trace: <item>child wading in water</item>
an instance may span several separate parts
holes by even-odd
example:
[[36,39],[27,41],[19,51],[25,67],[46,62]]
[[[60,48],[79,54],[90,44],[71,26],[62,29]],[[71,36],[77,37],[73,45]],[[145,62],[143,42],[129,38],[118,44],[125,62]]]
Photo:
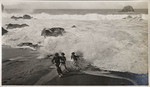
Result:
[[74,61],[74,63],[77,67],[78,66],[77,62],[78,58],[79,57],[75,55],[75,52],[72,52],[71,59],[75,60]]
[[61,58],[58,53],[55,53],[55,55],[52,60],[52,63],[55,64],[56,68],[57,68],[57,72],[59,76],[60,77],[64,76],[63,75],[62,71],[60,67],[60,64]]
[[68,73],[68,70],[66,66],[66,60],[65,53],[61,53],[61,66],[62,64],[65,68]]

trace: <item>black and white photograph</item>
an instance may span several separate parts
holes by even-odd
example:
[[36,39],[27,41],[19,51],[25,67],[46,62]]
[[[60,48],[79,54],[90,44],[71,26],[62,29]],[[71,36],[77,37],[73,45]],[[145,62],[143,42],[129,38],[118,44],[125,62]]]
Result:
[[2,54],[1,52],[2,59],[1,63],[2,67],[1,74],[1,82],[2,86],[149,86],[148,73],[148,1],[144,0],[131,0],[123,1],[119,0],[113,1],[97,1],[87,1],[83,0],[79,1],[65,1],[31,0],[22,0],[18,1],[12,0],[2,0],[1,4],[2,18],[1,28],[2,32],[1,36],[2,40],[1,42]]

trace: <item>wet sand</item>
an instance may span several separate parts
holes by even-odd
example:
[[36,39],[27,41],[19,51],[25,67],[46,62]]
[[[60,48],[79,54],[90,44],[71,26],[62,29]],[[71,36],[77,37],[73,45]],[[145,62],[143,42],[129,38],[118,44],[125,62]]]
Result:
[[13,48],[9,46],[3,45],[2,48],[2,60],[3,62],[9,60],[9,59],[13,60],[21,58],[35,58],[39,55],[37,51],[34,51],[30,49],[24,48]]
[[7,46],[3,46],[2,51],[3,58],[2,59],[2,84],[5,85],[32,85],[36,83],[40,78],[50,72],[52,69],[48,67],[52,65],[51,60],[52,59],[42,59],[40,60],[35,58],[38,56],[38,52],[28,49],[12,48]]
[[99,76],[87,74],[78,74],[75,72],[70,72],[72,73],[67,73],[67,75],[65,75],[61,78],[58,77],[58,76],[53,79],[45,84],[48,85],[86,85],[84,86],[89,85],[134,85],[133,83],[127,80],[114,78],[102,76]]
[[[39,59],[35,58],[39,55],[36,51],[33,51],[29,49],[21,49],[17,48],[3,47],[2,52],[3,58],[1,59],[6,60],[2,62],[2,85],[142,85],[144,84],[135,84],[134,80],[136,76],[135,74],[125,73],[114,72],[108,71],[106,71],[105,70],[103,74],[101,70],[91,71],[91,72],[87,70],[86,72],[80,71],[71,71],[67,73],[61,78],[58,77],[55,67],[51,62],[51,58]],[[71,66],[71,62],[67,62],[67,66]],[[96,72],[101,72],[100,74],[93,74]],[[14,60],[9,60],[10,58],[13,59],[14,57]],[[145,85],[149,83],[145,82],[144,85]],[[19,55],[20,58],[16,59]],[[124,78],[130,78],[128,79],[122,79]],[[110,73],[105,73],[108,72]],[[146,81],[148,80],[143,80]]]

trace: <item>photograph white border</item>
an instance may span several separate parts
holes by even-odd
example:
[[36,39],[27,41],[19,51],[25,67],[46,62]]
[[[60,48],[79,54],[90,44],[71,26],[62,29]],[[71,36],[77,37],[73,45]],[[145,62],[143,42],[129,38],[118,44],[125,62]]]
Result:
[[[5,1],[7,0],[2,0],[1,2],[0,0],[1,5],[3,2],[67,2],[65,1],[70,2],[147,2],[148,4],[148,15],[149,13],[150,11],[150,0],[46,0],[40,1],[42,0],[38,1],[40,0],[29,0],[23,1],[25,0],[21,1],[23,0],[9,0]],[[1,35],[0,44],[1,44],[0,46],[1,49],[0,52],[1,57],[0,62],[0,86],[3,87],[34,87],[32,86],[39,87],[61,87],[59,86],[53,86],[51,85],[49,86],[45,85],[47,86],[41,85],[32,85],[34,86],[28,85],[23,85],[25,86],[21,85],[15,85],[17,86],[13,85],[7,85],[3,86],[2,83],[2,43],[1,43],[2,41],[2,37]],[[150,42],[150,39],[149,41],[150,35],[149,36],[150,30],[150,16],[149,14],[148,16],[148,74],[150,71],[149,65],[150,63],[150,58],[149,60],[150,56],[149,58],[150,50],[149,52],[150,48],[149,46]],[[0,23],[0,27],[2,27],[2,9],[0,9],[0,16],[1,14],[0,21],[1,19]],[[134,86],[137,87],[149,87],[150,85],[150,75],[148,75],[149,79],[148,82],[149,80],[149,85],[147,86]],[[81,86],[84,87],[100,87],[98,86]],[[80,87],[78,86],[66,86],[69,87]],[[106,86],[109,87],[115,87],[113,86]],[[119,87],[124,87],[122,86],[116,86]],[[3,32],[1,31],[0,31],[1,34]],[[67,87],[65,86],[60,86],[63,87]],[[99,86],[102,87],[106,87],[104,86]],[[132,87],[130,86],[125,86],[128,87]]]

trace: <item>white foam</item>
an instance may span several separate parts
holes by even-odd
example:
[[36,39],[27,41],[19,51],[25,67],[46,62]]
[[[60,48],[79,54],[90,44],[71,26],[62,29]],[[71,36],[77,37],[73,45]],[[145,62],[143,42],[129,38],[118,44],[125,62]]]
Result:
[[[2,44],[14,46],[14,47],[23,42],[30,42],[36,44],[40,41],[42,46],[40,49],[41,55],[39,58],[43,57],[48,54],[52,54],[56,52],[64,52],[66,55],[67,60],[71,60],[70,55],[71,57],[71,52],[81,52],[86,60],[92,62],[92,64],[102,69],[118,71],[126,72],[141,73],[147,73],[148,64],[147,63],[147,42],[146,44],[147,38],[147,20],[136,21],[134,17],[130,19],[121,19],[128,16],[129,15],[105,15],[90,14],[84,15],[54,15],[42,14],[44,16],[39,15],[32,16],[37,18],[39,19],[24,20],[20,20],[16,21],[9,18],[5,21],[4,20],[4,24],[13,23],[25,23],[29,25],[29,27],[20,28],[16,29],[8,30],[9,31],[6,35],[2,36]],[[53,37],[49,37],[45,38],[41,35],[41,31],[46,27],[59,27],[57,26],[65,28],[66,32],[63,36]],[[134,15],[137,17],[144,18],[145,15]],[[76,28],[71,28],[72,25],[76,25]],[[94,19],[99,19],[95,21],[91,21]],[[74,19],[72,20],[66,20],[67,19]],[[51,20],[53,19],[58,19],[56,20]],[[84,19],[85,21],[80,21]],[[65,19],[65,20],[61,20],[61,19]]]
[[[128,14],[121,14],[123,15],[117,14],[116,15],[112,14],[105,15],[99,14],[89,14],[81,15],[77,14],[71,15],[67,14],[61,15],[52,15],[44,13],[42,13],[40,14],[34,15],[35,18],[42,19],[58,19],[73,20],[103,20],[107,19],[108,20],[121,19],[128,16]],[[149,17],[144,14],[139,15],[141,16],[137,15],[133,15],[132,14],[133,18],[138,17],[139,19],[139,17],[144,19],[148,19],[146,18]]]
[[[46,14],[48,13],[33,14],[30,13],[28,14],[37,19],[52,19],[67,20],[106,20],[104,19],[111,20],[122,19],[130,15],[131,15],[133,19],[138,18],[145,19],[143,20],[148,20],[148,15],[146,14],[104,14],[106,15],[100,14],[95,14],[97,13],[93,14],[95,13],[91,14],[84,14],[86,15],[75,14],[69,15],[71,14],[56,15]],[[22,16],[25,14],[23,13],[16,13],[18,14],[13,13],[9,14],[7,13],[3,13],[3,17],[8,17],[10,18],[11,16],[15,16],[17,17]]]

